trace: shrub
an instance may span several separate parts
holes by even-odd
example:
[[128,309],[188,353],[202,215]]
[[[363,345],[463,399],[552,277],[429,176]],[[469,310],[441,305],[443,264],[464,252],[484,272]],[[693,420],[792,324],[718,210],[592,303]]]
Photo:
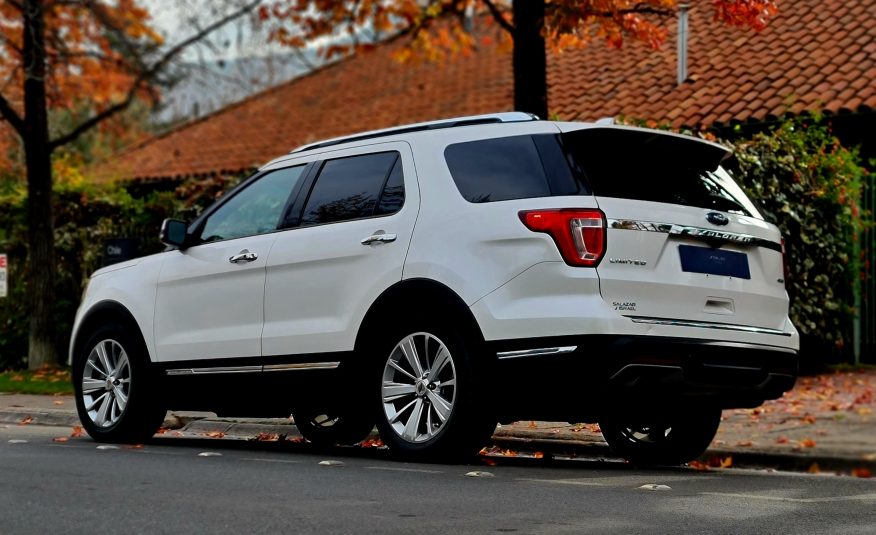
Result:
[[790,317],[800,332],[804,358],[810,361],[834,360],[843,355],[845,346],[852,340],[855,284],[861,273],[861,262],[855,251],[855,242],[869,222],[870,214],[862,214],[860,204],[862,184],[867,174],[856,150],[844,148],[819,117],[806,117],[788,121],[769,131],[756,134],[752,138],[730,142],[735,151],[735,178],[760,205],[766,218],[778,225],[785,240],[789,274],[786,285],[791,301]]

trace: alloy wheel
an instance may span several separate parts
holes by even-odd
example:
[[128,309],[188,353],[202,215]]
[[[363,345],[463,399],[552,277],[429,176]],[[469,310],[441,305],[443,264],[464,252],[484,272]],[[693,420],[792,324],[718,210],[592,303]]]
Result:
[[456,368],[451,354],[446,345],[434,335],[424,332],[417,332],[402,339],[391,352],[385,364],[381,393],[386,420],[395,433],[406,442],[413,443],[425,442],[437,436],[451,417],[456,397]]
[[121,344],[111,339],[105,339],[96,344],[89,354],[84,368],[82,382],[82,394],[85,410],[93,423],[99,427],[105,428],[113,426],[120,420],[127,406],[131,387],[131,369],[128,356]]

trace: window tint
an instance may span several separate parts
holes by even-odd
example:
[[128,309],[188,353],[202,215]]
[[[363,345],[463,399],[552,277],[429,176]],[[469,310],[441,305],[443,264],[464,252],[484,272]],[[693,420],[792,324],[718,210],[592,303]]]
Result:
[[467,201],[476,203],[560,195],[574,195],[588,192],[586,186],[575,178],[560,146],[558,136],[545,135],[541,136],[518,136],[483,140],[454,144],[447,147],[445,157],[452,176],[460,192]]
[[386,152],[331,160],[326,161],[311,191],[305,206],[301,220],[301,226],[341,221],[366,217],[374,215],[385,183],[399,155],[397,152]]
[[723,150],[697,141],[658,133],[615,129],[593,128],[564,134],[564,144],[578,167],[583,172],[595,195],[684,205],[730,212],[759,217],[757,210],[719,166],[725,154]]
[[275,230],[289,197],[300,179],[305,166],[294,167],[277,170],[263,176],[236,194],[208,217],[201,233],[203,242],[223,240],[255,235]]
[[383,189],[377,208],[374,215],[382,215],[394,213],[400,210],[404,202],[404,184],[401,159],[397,158],[392,170]]

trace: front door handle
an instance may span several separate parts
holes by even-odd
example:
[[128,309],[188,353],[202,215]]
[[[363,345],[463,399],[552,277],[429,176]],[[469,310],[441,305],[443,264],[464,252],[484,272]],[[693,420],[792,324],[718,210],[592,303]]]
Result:
[[257,253],[249,252],[246,248],[239,253],[230,257],[228,261],[235,264],[240,263],[245,263],[250,262],[256,260],[258,257]]
[[395,241],[397,239],[397,235],[393,233],[393,234],[386,233],[383,231],[378,231],[366,238],[361,240],[362,245],[370,245],[376,243],[382,242],[387,243]]

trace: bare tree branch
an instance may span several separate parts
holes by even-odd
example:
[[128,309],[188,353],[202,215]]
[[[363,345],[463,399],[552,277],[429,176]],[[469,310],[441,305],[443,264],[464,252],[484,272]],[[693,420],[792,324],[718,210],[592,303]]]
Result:
[[498,24],[505,30],[513,35],[515,31],[515,27],[505,19],[503,12],[492,0],[482,0],[482,1]]
[[236,19],[250,12],[259,4],[262,0],[253,0],[239,9],[215,21],[189,37],[173,46],[166,52],[150,67],[141,72],[134,81],[126,95],[125,99],[108,107],[75,127],[67,133],[49,142],[50,151],[71,142],[98,124],[129,107],[144,84],[154,79],[166,66],[189,46],[201,40],[215,30]]
[[25,129],[24,121],[18,113],[12,108],[10,104],[2,94],[0,94],[0,116],[10,124],[15,129],[19,136],[24,137],[24,127]]

